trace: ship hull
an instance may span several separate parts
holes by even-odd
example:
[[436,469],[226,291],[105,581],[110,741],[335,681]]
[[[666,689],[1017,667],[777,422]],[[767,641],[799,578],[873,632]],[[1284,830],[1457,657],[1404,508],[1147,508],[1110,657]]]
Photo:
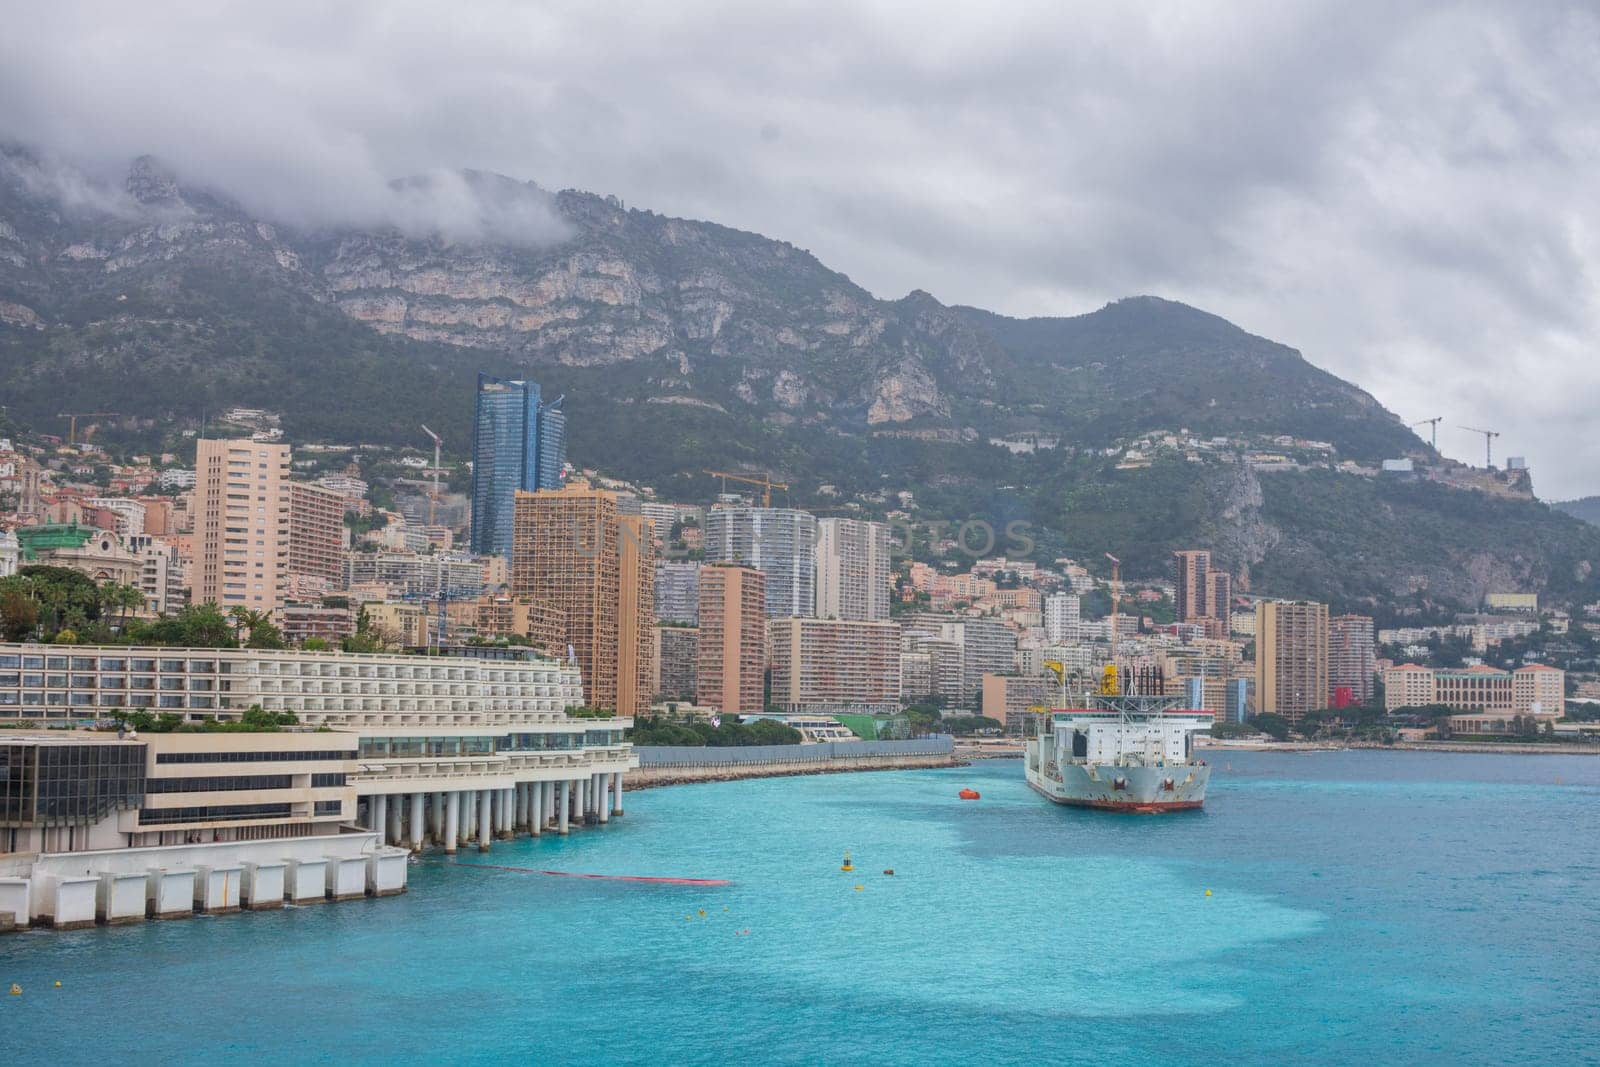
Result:
[[1026,773],[1029,786],[1052,802],[1063,805],[1137,814],[1157,814],[1202,808],[1211,767],[1201,764],[1165,767],[1125,767],[1066,764],[1058,768],[1060,780],[1029,767]]

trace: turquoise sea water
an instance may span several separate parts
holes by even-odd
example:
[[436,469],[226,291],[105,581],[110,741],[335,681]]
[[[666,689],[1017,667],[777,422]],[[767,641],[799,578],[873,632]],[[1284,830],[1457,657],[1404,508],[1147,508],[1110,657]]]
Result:
[[[1203,813],[1142,818],[1056,808],[1025,790],[1016,760],[938,771],[834,775],[672,788],[627,794],[627,816],[604,829],[505,845],[466,861],[590,872],[732,879],[725,889],[569,880],[448,864],[436,856],[412,868],[412,893],[388,900],[67,933],[33,932],[0,939],[0,987],[22,983],[23,997],[0,996],[0,1047],[7,1062],[480,1062],[1087,1063],[1596,1062],[1600,1044],[1600,758],[1349,752],[1220,754]],[[965,784],[983,792],[977,803],[955,798]],[[847,847],[857,872],[838,870]]]

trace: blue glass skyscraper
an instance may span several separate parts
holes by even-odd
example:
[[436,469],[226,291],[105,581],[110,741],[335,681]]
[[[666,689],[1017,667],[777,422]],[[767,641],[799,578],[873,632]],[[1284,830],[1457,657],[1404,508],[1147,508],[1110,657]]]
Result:
[[565,397],[542,404],[539,384],[530,381],[501,379],[480,373],[478,377],[474,437],[471,548],[477,554],[510,557],[513,537],[514,493],[518,490],[554,489],[560,487],[566,449],[566,424],[561,405]]

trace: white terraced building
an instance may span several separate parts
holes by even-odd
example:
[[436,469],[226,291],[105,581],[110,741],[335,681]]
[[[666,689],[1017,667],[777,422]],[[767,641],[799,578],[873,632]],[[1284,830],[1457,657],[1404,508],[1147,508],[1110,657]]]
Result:
[[236,720],[251,707],[296,714],[303,726],[357,734],[359,759],[351,780],[358,799],[356,822],[378,833],[378,844],[402,844],[415,850],[434,842],[451,852],[464,843],[487,849],[493,839],[521,832],[567,831],[575,823],[603,823],[622,810],[623,775],[638,764],[623,737],[631,718],[572,718],[565,710],[584,703],[578,667],[539,657],[531,649],[465,646],[434,655],[354,654],[276,650],[0,644],[0,720],[48,726],[84,725],[132,708],[189,720]]

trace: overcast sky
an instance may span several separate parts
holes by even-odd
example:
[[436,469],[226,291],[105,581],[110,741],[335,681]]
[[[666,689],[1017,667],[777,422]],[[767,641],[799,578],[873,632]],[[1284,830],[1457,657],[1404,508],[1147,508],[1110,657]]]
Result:
[[1482,463],[1482,438],[1456,426],[1500,428],[1495,456],[1526,455],[1546,499],[1600,491],[1600,83],[1600,6],[1582,3],[1332,3],[870,4],[511,2],[35,5],[5,0],[7,33],[0,37],[0,134],[102,167],[151,151],[186,175],[225,186],[256,210],[293,219],[360,217],[396,176],[467,166],[620,196],[634,206],[725,223],[793,241],[884,298],[922,287],[940,299],[1021,315],[1082,313],[1120,296],[1147,292],[1192,303],[1301,350],[1313,362],[1364,386],[1408,421],[1443,414],[1439,444],[1448,454]]

